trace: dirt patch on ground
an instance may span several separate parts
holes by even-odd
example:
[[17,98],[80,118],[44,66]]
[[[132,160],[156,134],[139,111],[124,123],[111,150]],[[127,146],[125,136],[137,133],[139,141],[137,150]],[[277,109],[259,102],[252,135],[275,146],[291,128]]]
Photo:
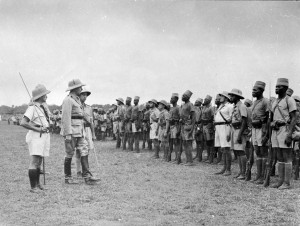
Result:
[[[97,168],[94,152],[90,153],[90,165],[93,172],[102,179],[97,186],[88,186],[83,183],[76,185],[65,185],[63,178],[63,169],[64,149],[62,137],[57,135],[51,136],[51,156],[46,159],[46,171],[51,173],[47,177],[47,191],[40,194],[34,194],[30,193],[28,174],[29,157],[25,139],[26,130],[18,126],[9,126],[1,122],[0,130],[1,156],[0,160],[1,176],[0,193],[1,205],[0,209],[2,225],[131,225],[273,225],[299,225],[300,209],[299,200],[300,186],[298,181],[293,181],[293,189],[284,191],[266,188],[250,183],[235,180],[231,177],[217,176],[212,174],[222,166],[210,165],[202,163],[192,167],[186,167],[182,165],[175,165],[158,160],[151,159],[152,152],[144,150],[139,154],[114,148],[116,144],[112,141],[96,142],[96,153],[101,166]],[[233,164],[233,174],[237,173],[237,164]]]

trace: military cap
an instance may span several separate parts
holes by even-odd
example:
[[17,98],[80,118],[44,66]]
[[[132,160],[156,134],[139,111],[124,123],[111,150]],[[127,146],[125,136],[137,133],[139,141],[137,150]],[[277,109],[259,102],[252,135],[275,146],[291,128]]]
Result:
[[68,89],[65,91],[70,91],[77,88],[84,86],[86,85],[84,84],[78,79],[72,79],[74,80],[69,81],[68,85]]
[[155,104],[156,105],[159,103],[154,99],[151,100],[147,102],[151,102]]
[[135,96],[134,99],[135,100],[139,100],[141,98],[139,96]]
[[164,105],[166,107],[168,107],[168,105],[167,101],[163,100],[162,100],[157,103],[160,104],[160,103]]
[[247,103],[251,106],[253,103],[251,100],[247,99],[245,99],[244,103]]
[[208,95],[204,98],[210,100],[211,102],[212,98],[210,95],[209,95]]
[[278,78],[277,81],[276,85],[278,85],[287,86],[288,88],[289,84],[289,80],[286,78]]
[[234,88],[231,90],[232,91],[227,94],[231,95],[235,95],[239,97],[241,98],[239,99],[244,99],[244,97],[242,95],[242,91],[238,89]]
[[298,102],[300,102],[300,97],[295,95],[294,97],[293,95],[293,99]]
[[118,101],[122,103],[123,105],[124,103],[124,99],[123,98],[119,98],[115,100]]
[[133,99],[131,97],[127,97],[126,100],[127,101],[131,101]]
[[179,97],[179,94],[177,93],[172,93],[172,97]]
[[256,81],[254,85],[254,87],[260,88],[264,90],[266,85],[264,82],[260,81]]
[[88,97],[91,93],[91,91],[89,91],[85,86],[80,93],[80,94],[84,93],[88,93],[87,94]]
[[45,95],[49,94],[52,91],[47,90],[45,86],[41,84],[38,84],[32,92],[32,101],[34,101]]
[[294,92],[293,89],[289,88],[288,88],[286,92],[286,93],[288,96],[292,96]]
[[197,98],[195,102],[196,104],[196,102],[203,103],[203,99],[201,98]]
[[221,96],[223,96],[229,99],[230,99],[230,98],[227,91],[223,91],[223,92],[218,94]]
[[189,97],[190,98],[191,97],[193,93],[189,90],[188,90],[186,91],[185,91],[183,95],[185,95]]

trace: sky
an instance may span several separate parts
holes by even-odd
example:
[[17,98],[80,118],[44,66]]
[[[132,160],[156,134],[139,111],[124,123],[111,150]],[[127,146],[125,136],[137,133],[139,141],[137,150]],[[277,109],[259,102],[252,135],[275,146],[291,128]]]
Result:
[[74,0],[70,1],[44,0],[0,0],[0,105],[20,105],[29,102],[29,97],[18,74],[20,71],[31,93],[37,84],[44,84],[51,92],[48,96],[47,103],[60,105],[67,94],[66,90],[70,80],[77,78],[86,84],[92,93],[87,100],[87,104],[113,104],[118,96],[122,98],[140,96],[140,104],[152,99],[169,101],[172,93],[179,93],[180,95],[188,89],[193,92],[191,102],[208,94],[214,96],[218,93],[236,88],[240,89],[245,97],[251,99],[251,89],[256,80],[267,82],[265,96],[275,95],[275,86],[277,78],[282,77],[288,78],[296,95],[300,95],[300,2],[255,2],[177,1],[133,1],[125,0],[105,1]]

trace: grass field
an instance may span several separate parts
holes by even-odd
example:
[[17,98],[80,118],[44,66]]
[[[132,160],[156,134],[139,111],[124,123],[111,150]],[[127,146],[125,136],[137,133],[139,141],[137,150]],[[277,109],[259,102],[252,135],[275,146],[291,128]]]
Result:
[[[48,190],[40,194],[34,194],[30,193],[28,174],[29,157],[25,139],[26,130],[21,127],[12,125],[8,126],[5,122],[0,122],[1,160],[0,209],[0,219],[1,225],[126,225],[130,226],[139,225],[300,225],[300,185],[299,181],[293,181],[293,190],[280,191],[276,189],[267,189],[248,182],[237,181],[231,177],[217,176],[212,174],[222,166],[210,165],[203,163],[190,167],[175,165],[158,160],[151,159],[152,153],[144,149],[140,154],[114,149],[115,143],[111,141],[101,142],[96,142],[96,151],[100,164],[98,169],[95,161],[93,151],[90,156],[90,164],[93,171],[101,180],[98,185],[88,186],[83,183],[76,185],[65,185],[63,171],[64,150],[62,137],[54,134],[51,138],[51,155],[46,160],[46,171],[50,173],[46,179]],[[238,173],[237,164],[233,164],[233,174]]]

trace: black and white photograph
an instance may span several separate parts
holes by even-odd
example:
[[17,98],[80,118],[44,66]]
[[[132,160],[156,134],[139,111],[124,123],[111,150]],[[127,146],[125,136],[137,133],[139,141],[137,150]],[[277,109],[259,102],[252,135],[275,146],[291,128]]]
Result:
[[182,0],[0,0],[0,190],[0,225],[7,226],[183,226],[300,225],[300,149],[300,4],[296,1],[216,1]]

